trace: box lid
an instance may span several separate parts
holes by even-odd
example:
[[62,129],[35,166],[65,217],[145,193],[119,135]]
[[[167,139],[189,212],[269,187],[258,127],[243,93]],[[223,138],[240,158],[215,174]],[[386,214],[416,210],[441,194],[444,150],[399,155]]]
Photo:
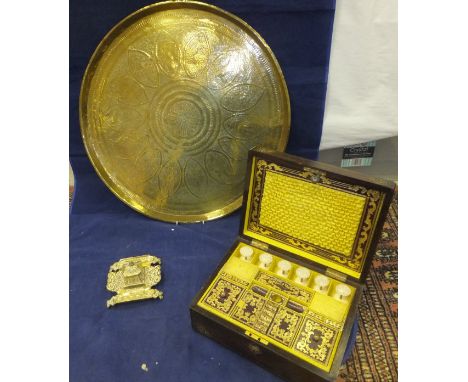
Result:
[[250,150],[248,163],[249,167],[243,206],[244,213],[241,225],[241,234],[279,249],[301,257],[325,267],[363,281],[367,274],[395,188],[393,183],[369,177],[333,166],[282,153],[260,149]]

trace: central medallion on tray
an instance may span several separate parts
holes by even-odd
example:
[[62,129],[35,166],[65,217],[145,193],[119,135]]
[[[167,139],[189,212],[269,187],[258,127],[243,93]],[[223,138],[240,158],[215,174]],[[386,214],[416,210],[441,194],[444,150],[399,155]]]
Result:
[[183,151],[187,154],[193,155],[204,151],[212,146],[219,134],[221,116],[217,101],[205,87],[192,80],[182,80],[175,82],[171,82],[162,87],[153,100],[151,107],[151,132],[163,150]]

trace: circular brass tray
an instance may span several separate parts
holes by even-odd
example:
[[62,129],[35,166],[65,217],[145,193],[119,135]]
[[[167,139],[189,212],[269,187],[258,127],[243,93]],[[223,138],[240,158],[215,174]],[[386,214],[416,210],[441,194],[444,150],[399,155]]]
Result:
[[80,97],[80,120],[82,136],[89,157],[99,176],[114,194],[132,208],[150,217],[171,222],[193,222],[213,219],[228,214],[241,206],[248,149],[260,145],[283,151],[289,134],[290,112],[288,91],[279,65],[269,47],[251,27],[237,17],[218,8],[204,3],[185,1],[170,1],[153,4],[130,15],[114,27],[103,39],[92,56],[83,80]]

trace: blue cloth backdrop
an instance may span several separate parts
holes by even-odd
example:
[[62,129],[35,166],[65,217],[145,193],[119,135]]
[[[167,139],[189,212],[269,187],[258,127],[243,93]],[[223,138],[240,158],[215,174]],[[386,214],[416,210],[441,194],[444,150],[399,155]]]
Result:
[[[239,211],[225,218],[203,224],[187,225],[174,225],[152,220],[137,213],[119,201],[97,177],[85,153],[79,130],[78,103],[80,84],[88,60],[105,33],[125,16],[152,2],[131,0],[70,0],[70,159],[75,175],[75,194],[70,218],[70,381],[126,382],[149,381],[277,381],[278,379],[250,362],[193,331],[190,326],[189,305],[191,300],[236,238],[240,219]],[[315,159],[321,136],[335,0],[251,0],[247,1],[221,0],[211,2],[241,17],[260,33],[271,47],[283,69],[291,97],[292,113],[292,125],[288,151]],[[160,301],[148,301],[118,306],[110,310],[106,309],[106,301],[111,295],[105,288],[107,272],[111,264],[121,258],[150,252],[162,258],[163,281],[157,287],[164,291],[164,299]],[[143,363],[147,364],[148,372],[141,369]]]

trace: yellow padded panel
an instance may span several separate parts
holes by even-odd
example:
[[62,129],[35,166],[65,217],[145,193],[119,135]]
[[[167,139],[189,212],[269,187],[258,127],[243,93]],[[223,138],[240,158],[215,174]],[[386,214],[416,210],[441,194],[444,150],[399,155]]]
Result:
[[351,255],[366,201],[366,197],[337,190],[320,184],[316,184],[287,176],[270,171],[266,171],[265,180],[261,205],[260,221],[262,225],[321,247],[347,256]]

